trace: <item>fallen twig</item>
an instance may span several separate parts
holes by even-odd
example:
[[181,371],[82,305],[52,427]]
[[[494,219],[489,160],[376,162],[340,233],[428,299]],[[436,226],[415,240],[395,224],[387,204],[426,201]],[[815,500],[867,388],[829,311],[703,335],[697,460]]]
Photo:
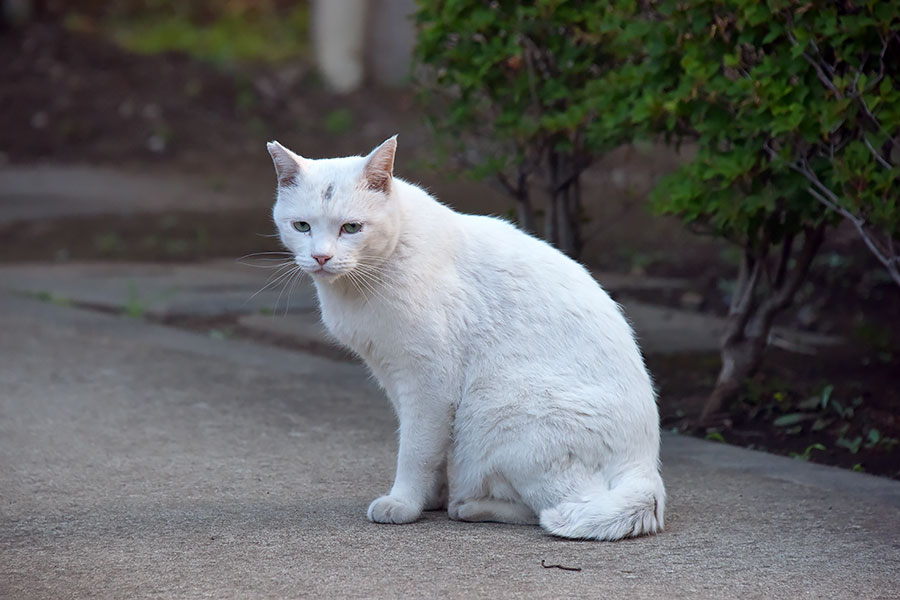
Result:
[[541,566],[546,569],[554,568],[567,571],[572,571],[579,572],[583,570],[578,567],[570,567],[557,564],[553,565],[549,565],[545,564],[545,560],[541,559]]

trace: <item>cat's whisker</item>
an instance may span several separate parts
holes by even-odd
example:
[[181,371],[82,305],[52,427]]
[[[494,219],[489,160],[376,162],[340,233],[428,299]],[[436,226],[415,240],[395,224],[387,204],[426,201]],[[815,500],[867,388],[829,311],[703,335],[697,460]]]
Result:
[[273,315],[277,313],[280,300],[291,281],[296,274],[300,269],[298,265],[296,268],[288,272],[288,276],[282,279],[282,287],[276,299],[275,308],[274,306]]
[[255,262],[277,262],[275,261],[292,262],[294,257],[288,256],[280,256],[278,257],[252,257],[248,258],[236,259],[236,262],[245,261],[251,260]]
[[286,304],[284,316],[287,317],[290,306],[292,294],[294,288],[299,281],[302,280],[304,273],[301,269],[298,268],[295,275],[292,279],[289,290]]
[[297,265],[292,261],[290,262],[286,262],[282,264],[275,268],[275,271],[271,274],[269,276],[266,283],[268,283],[276,277],[281,274],[283,274],[292,267]]
[[[280,267],[289,265],[294,264],[294,260],[286,260],[288,261],[283,261],[272,264],[254,264],[254,263],[235,261],[242,265],[255,268],[270,269],[274,269]],[[267,259],[274,261],[277,259]],[[266,259],[256,259],[259,260],[268,260]]]
[[358,281],[356,274],[355,276],[352,270],[346,273],[348,279],[360,295],[364,298],[366,303],[370,300]]
[[374,287],[375,286],[382,287],[387,284],[382,277],[378,273],[366,270],[367,269],[356,269],[356,273],[358,277],[359,277]]
[[375,257],[359,256],[357,258],[357,266],[373,270],[381,271],[385,270],[384,266],[373,261],[370,262],[370,259]]
[[382,281],[372,274],[367,271],[365,267],[359,268],[361,265],[358,264],[356,268],[351,272],[356,281],[358,281],[360,286],[370,293],[365,296],[367,301],[372,299],[375,295],[387,303],[387,298],[382,294],[379,288],[384,285]]
[[366,264],[367,263],[359,263],[357,266],[357,270],[369,278],[369,279],[383,287],[389,286],[391,284],[395,282],[393,275],[388,273],[385,269]]
[[270,274],[265,283],[263,289],[272,283],[278,278],[286,273],[290,270],[291,264],[287,263],[282,265],[278,267]]
[[275,272],[269,276],[269,278],[265,284],[245,301],[243,305],[247,304],[260,293],[281,281],[292,273],[292,269],[287,268],[291,265],[283,265]]
[[357,257],[360,263],[372,268],[382,271],[385,271],[389,268],[383,257],[375,256],[362,255],[362,256]]
[[356,274],[357,279],[370,291],[373,296],[377,296],[385,302],[389,302],[389,301],[382,292],[380,288],[382,288],[383,284],[372,276],[358,271]]
[[357,278],[366,289],[370,291],[371,295],[376,296],[383,300],[384,302],[388,302],[387,298],[384,295],[379,289],[380,283],[364,272],[361,271],[356,273]]
[[384,258],[380,256],[374,255],[357,255],[356,258],[359,263],[364,265],[382,270],[386,268],[385,265]]
[[276,255],[285,256],[293,256],[293,252],[283,251],[266,251],[262,252],[256,252],[247,254],[236,258],[235,261],[237,261],[249,258],[261,256],[272,256]]
[[[293,253],[282,251],[269,251],[263,252],[250,253],[234,259],[234,262],[246,266],[257,268],[276,268],[281,265],[289,264],[293,262]],[[264,264],[266,263],[278,263],[274,265]]]
[[[369,273],[363,269],[356,269],[347,273],[349,274],[353,274],[353,278],[356,280],[374,295],[379,296],[385,303],[390,301],[382,294],[378,288],[383,285],[382,281],[376,278],[373,274]],[[370,299],[364,295],[367,301]]]

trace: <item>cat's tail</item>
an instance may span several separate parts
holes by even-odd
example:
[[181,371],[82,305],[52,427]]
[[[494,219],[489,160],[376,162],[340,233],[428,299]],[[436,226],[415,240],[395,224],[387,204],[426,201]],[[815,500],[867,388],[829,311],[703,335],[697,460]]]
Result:
[[650,473],[633,473],[627,475],[609,489],[604,482],[594,483],[577,492],[556,506],[543,510],[540,515],[540,525],[549,532],[560,537],[579,539],[613,540],[659,532],[664,527],[665,491],[662,480],[657,471]]

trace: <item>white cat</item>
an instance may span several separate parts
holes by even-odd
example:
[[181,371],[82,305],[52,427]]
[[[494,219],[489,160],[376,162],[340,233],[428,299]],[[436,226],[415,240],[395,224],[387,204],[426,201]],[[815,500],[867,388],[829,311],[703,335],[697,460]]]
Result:
[[548,531],[562,537],[613,540],[662,530],[665,493],[659,470],[659,423],[653,388],[631,329],[615,303],[581,266],[547,244],[496,218],[460,214],[438,202],[421,189],[393,176],[396,135],[365,156],[315,160],[300,157],[276,142],[267,144],[280,181],[273,215],[282,239],[301,269],[313,277],[323,320],[332,335],[363,358],[388,395],[399,419],[399,448],[395,482],[389,494],[372,501],[367,517],[378,523],[410,523],[424,511],[446,507],[452,520],[539,523]]

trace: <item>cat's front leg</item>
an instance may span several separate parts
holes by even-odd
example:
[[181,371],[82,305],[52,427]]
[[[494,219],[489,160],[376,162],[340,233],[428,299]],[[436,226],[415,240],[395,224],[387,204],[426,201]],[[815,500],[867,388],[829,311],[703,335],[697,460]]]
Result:
[[400,422],[398,459],[395,481],[390,493],[373,501],[368,510],[368,519],[378,523],[409,523],[419,519],[423,510],[436,508],[445,501],[446,487],[446,460],[450,437],[450,414],[449,405],[443,406],[437,401],[424,401],[410,398],[396,403]]
[[424,509],[426,511],[433,511],[446,509],[448,504],[449,487],[447,473],[446,459],[437,470],[438,475],[435,479],[433,486],[426,498]]

